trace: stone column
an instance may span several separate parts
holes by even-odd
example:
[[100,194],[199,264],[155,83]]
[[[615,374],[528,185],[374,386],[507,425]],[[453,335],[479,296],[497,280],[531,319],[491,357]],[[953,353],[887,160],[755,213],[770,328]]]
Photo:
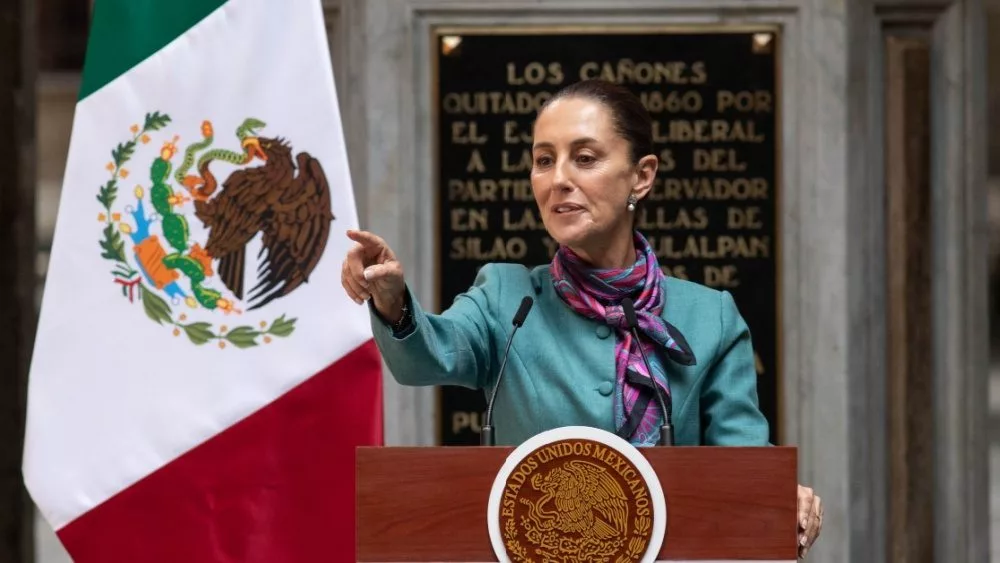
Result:
[[948,5],[932,23],[932,159],[933,285],[935,408],[935,561],[987,561],[989,557],[988,400],[988,305],[987,248],[988,240],[986,176],[986,109],[985,14],[981,0],[965,0]]
[[878,49],[872,34],[873,18],[871,3],[863,0],[806,0],[796,6],[797,41],[786,44],[795,54],[797,75],[786,80],[796,99],[787,110],[794,116],[794,130],[787,133],[784,146],[799,145],[799,159],[786,183],[796,198],[786,206],[788,249],[785,254],[786,354],[789,358],[785,390],[788,443],[799,447],[800,481],[813,487],[824,498],[826,516],[821,539],[810,553],[810,561],[834,562],[885,561],[885,504],[884,345],[885,341],[884,288],[884,210],[880,178],[873,172],[871,158],[882,142],[875,123],[882,108],[874,102],[876,81],[872,75],[872,53]]
[[27,563],[33,560],[33,506],[23,486],[21,467],[26,395],[26,381],[31,354],[35,322],[35,258],[34,183],[35,150],[34,89],[36,66],[34,48],[34,6],[32,0],[16,0],[0,4],[0,107],[0,252],[4,258],[0,271],[0,364],[0,445],[0,539],[0,563]]

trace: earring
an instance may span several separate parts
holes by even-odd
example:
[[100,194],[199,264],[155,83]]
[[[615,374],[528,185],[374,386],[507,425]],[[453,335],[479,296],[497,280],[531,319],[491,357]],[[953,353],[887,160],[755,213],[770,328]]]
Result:
[[637,199],[635,195],[634,194],[630,194],[628,198],[628,203],[627,207],[629,211],[634,211],[636,207]]

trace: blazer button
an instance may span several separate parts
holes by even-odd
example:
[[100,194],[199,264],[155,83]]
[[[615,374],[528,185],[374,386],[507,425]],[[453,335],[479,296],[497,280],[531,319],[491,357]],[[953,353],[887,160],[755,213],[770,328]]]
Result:
[[610,381],[605,381],[600,384],[598,388],[599,393],[605,396],[610,396],[613,390],[613,385]]
[[599,325],[596,330],[596,334],[599,338],[604,339],[608,338],[611,334],[611,330],[608,326],[604,325]]

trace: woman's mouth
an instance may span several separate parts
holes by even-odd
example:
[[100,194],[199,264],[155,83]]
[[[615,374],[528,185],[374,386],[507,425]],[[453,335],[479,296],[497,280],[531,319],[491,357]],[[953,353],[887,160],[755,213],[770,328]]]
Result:
[[570,203],[561,203],[555,205],[551,207],[552,213],[557,215],[561,215],[579,212],[585,209],[581,206],[576,204]]

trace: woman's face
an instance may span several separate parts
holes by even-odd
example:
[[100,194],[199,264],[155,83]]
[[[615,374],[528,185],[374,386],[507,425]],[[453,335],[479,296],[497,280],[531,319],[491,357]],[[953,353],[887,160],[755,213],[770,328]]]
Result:
[[611,112],[601,103],[587,99],[570,97],[557,100],[547,107],[536,120],[533,137],[533,166],[531,172],[532,189],[547,231],[556,242],[588,254],[610,246],[612,240],[623,235],[631,242],[632,214],[627,208],[629,195],[634,193],[640,200],[650,188],[656,169],[656,157],[643,158],[637,167],[631,160],[629,143],[615,131]]

